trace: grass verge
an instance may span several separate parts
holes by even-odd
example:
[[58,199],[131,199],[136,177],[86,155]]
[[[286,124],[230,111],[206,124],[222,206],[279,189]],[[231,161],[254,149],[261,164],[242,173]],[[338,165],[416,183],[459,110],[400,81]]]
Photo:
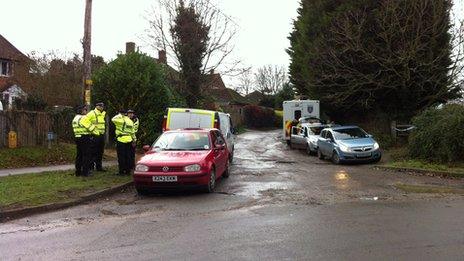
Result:
[[402,169],[414,171],[447,174],[450,174],[446,176],[459,177],[464,177],[464,163],[449,164],[437,163],[429,162],[417,159],[411,159],[407,152],[407,148],[397,148],[386,151],[386,155],[388,159],[389,158],[388,162],[381,166],[383,166],[398,169]]
[[455,188],[449,187],[427,186],[423,185],[416,185],[400,184],[396,184],[395,187],[408,193],[417,193],[444,194],[464,194],[464,189]]
[[235,130],[237,132],[237,136],[238,135],[242,134],[246,132],[246,128],[244,126],[240,125],[236,127]]
[[452,165],[433,163],[424,162],[419,160],[404,160],[400,161],[394,161],[386,164],[386,166],[388,166],[398,168],[404,168],[417,169],[427,171],[443,172],[447,172],[459,174],[460,172],[464,177],[464,166],[456,165]]
[[53,146],[50,150],[46,147],[23,147],[14,149],[4,148],[0,149],[0,169],[17,168],[40,166],[55,165],[69,163],[74,161],[76,153],[75,150],[75,146],[72,144],[61,143]]
[[24,207],[32,207],[46,204],[66,202],[96,192],[129,182],[133,178],[130,176],[118,176],[113,174],[117,171],[113,168],[108,171],[103,173],[97,172],[91,177],[86,178],[82,177],[75,177],[73,171],[47,172],[36,174],[31,174],[2,177],[0,179],[0,210],[6,210]]
[[[22,168],[31,167],[43,166],[58,165],[74,163],[76,152],[75,144],[60,143],[53,146],[49,149],[43,146],[31,147],[22,147],[14,149],[4,148],[0,148],[0,169]],[[106,150],[104,158],[107,159],[113,159],[116,158],[107,154],[109,150]]]

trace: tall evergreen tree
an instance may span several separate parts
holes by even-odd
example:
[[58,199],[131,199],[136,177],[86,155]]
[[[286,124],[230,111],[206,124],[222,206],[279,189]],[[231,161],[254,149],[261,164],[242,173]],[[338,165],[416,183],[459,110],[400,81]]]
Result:
[[358,115],[362,117],[382,114],[389,119],[409,119],[416,113],[425,107],[459,97],[459,83],[456,79],[462,68],[452,60],[455,37],[451,32],[450,10],[452,6],[451,0],[343,0],[302,0],[299,16],[295,23],[294,30],[290,36],[291,44],[289,51],[292,61],[290,68],[290,79],[299,92],[320,100],[327,113],[336,119],[346,118],[347,115]]

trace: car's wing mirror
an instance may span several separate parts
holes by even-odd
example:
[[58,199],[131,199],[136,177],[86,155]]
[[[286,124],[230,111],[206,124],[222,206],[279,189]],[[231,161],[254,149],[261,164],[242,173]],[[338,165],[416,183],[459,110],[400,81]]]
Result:
[[374,136],[371,134],[367,134],[368,139],[369,138],[373,138]]

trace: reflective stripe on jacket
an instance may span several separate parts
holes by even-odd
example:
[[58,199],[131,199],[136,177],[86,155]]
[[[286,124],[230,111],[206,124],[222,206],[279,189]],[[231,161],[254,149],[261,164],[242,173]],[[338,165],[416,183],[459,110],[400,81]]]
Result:
[[120,114],[118,114],[112,118],[112,122],[114,123],[115,127],[116,140],[122,143],[129,143],[133,141],[134,129],[134,122],[128,117],[124,115]]
[[87,116],[91,122],[91,123],[95,125],[98,131],[98,135],[104,135],[105,133],[106,127],[106,123],[105,119],[106,117],[106,113],[105,111],[101,112],[97,109],[94,109],[87,114]]
[[84,135],[93,135],[91,134],[97,135],[98,133],[95,126],[90,122],[86,116],[82,115],[76,115],[73,120],[72,123],[73,130],[74,132],[74,136],[77,138],[81,137]]

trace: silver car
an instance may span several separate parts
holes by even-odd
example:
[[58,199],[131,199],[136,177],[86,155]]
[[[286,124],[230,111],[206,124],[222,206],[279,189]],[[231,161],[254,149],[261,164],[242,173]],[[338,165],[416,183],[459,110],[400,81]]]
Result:
[[293,127],[290,142],[290,147],[293,149],[305,149],[308,155],[314,155],[318,152],[318,147],[317,143],[320,136],[321,131],[326,128],[331,127],[328,125],[323,125],[319,123],[307,123],[302,125],[299,127]]

